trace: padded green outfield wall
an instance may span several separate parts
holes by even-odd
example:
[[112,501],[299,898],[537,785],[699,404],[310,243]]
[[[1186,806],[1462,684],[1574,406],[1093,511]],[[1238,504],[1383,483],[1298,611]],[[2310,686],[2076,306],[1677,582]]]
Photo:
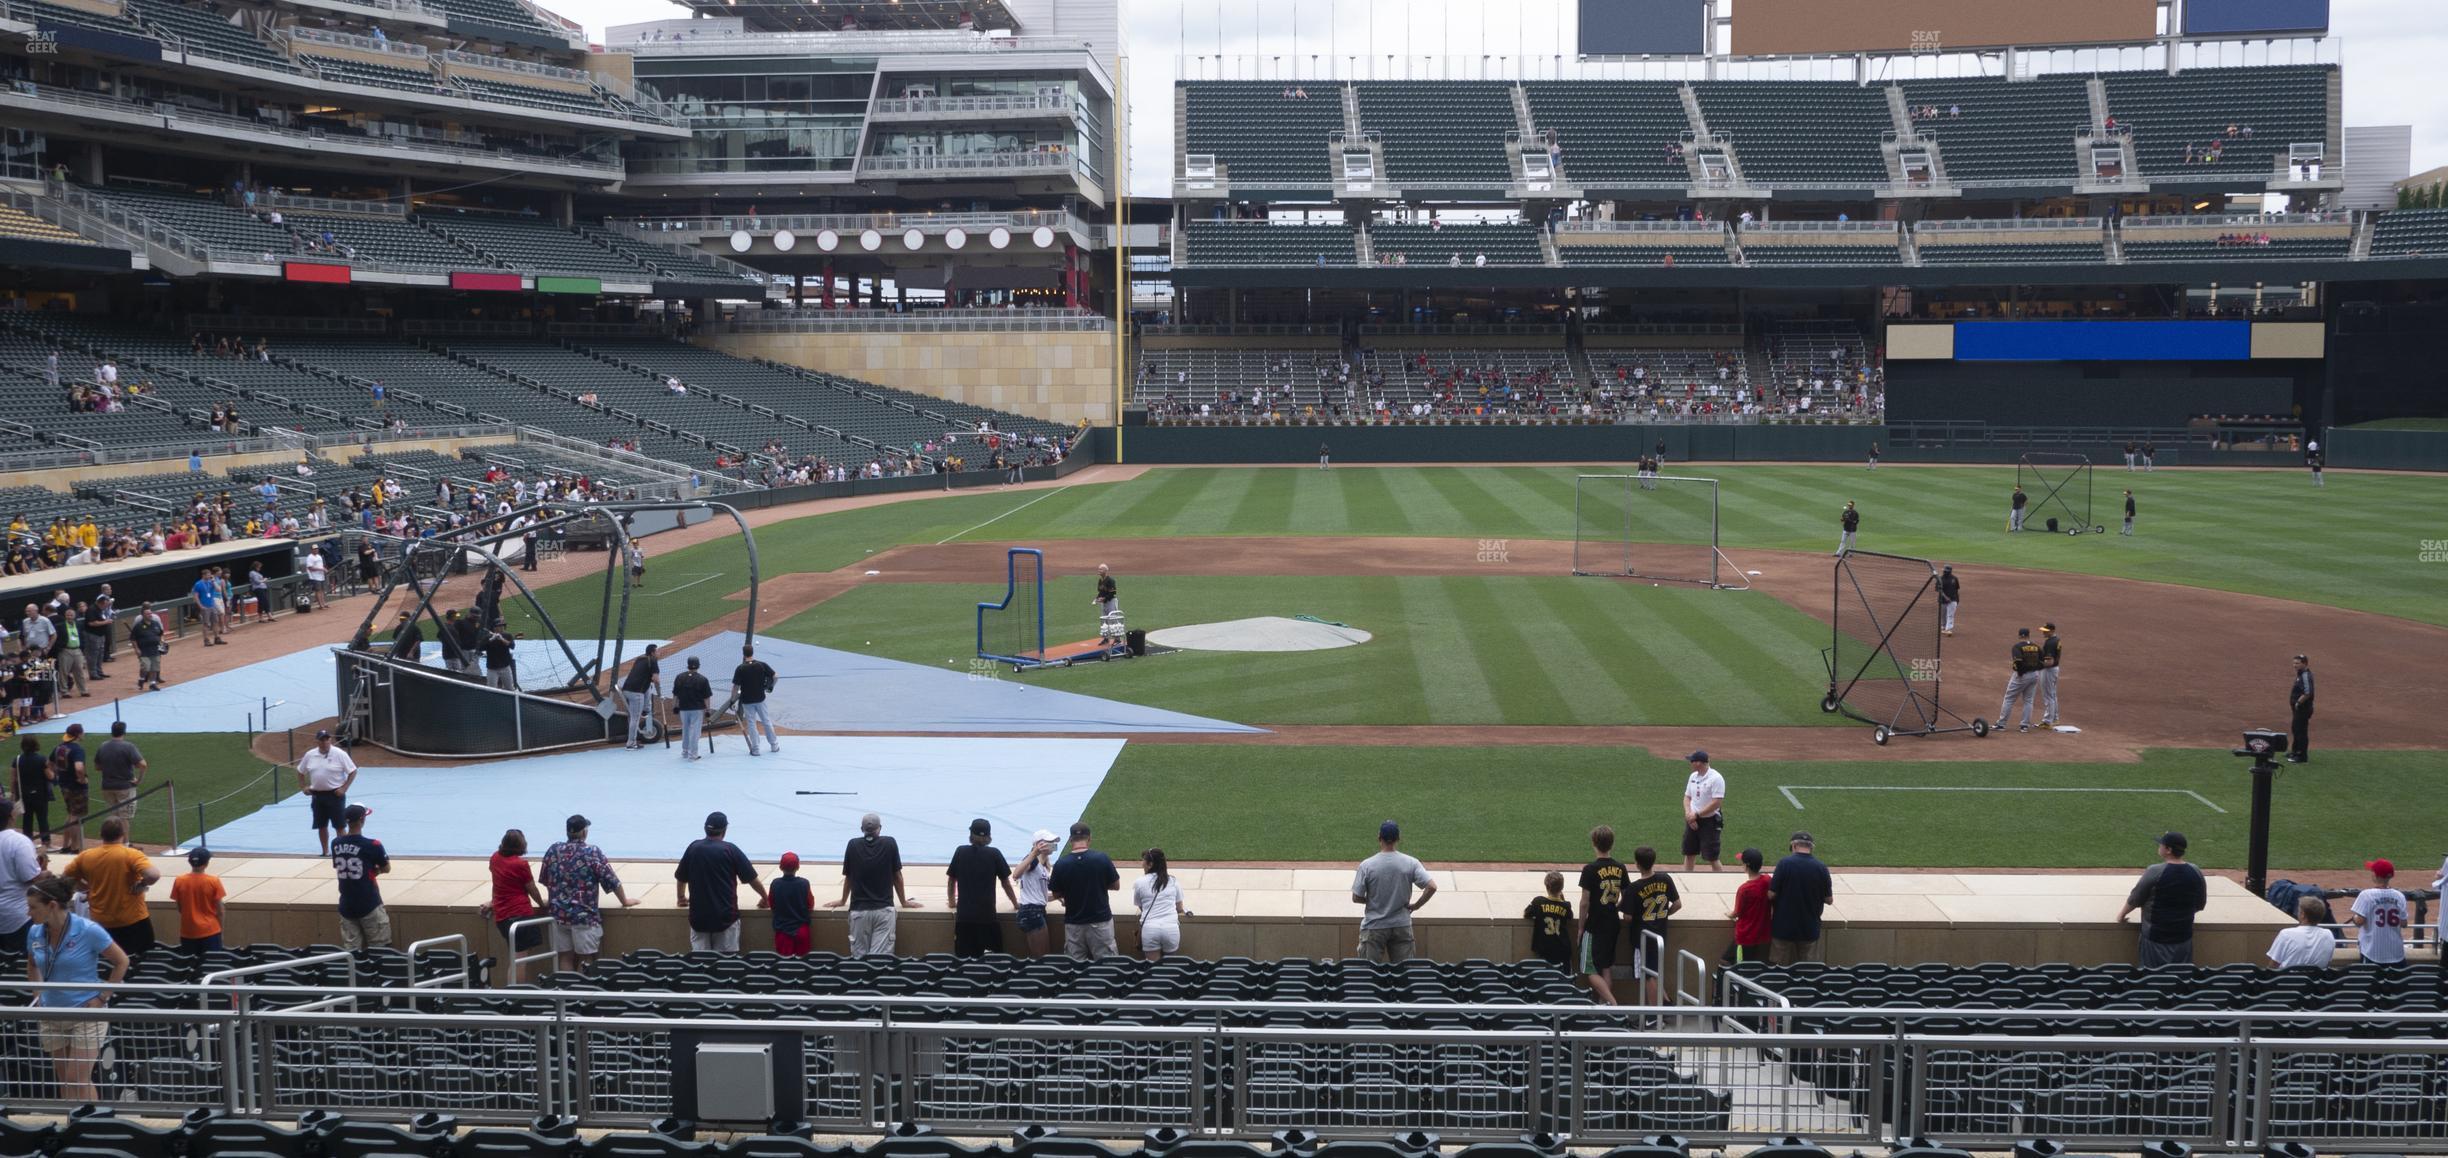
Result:
[[2340,428],[2331,430],[2326,451],[2329,464],[2341,467],[2419,471],[2448,471],[2448,431],[2393,429]]
[[[1863,462],[1874,441],[1892,462],[2014,463],[2027,448],[2015,445],[1896,446],[1885,426],[1605,426],[1316,426],[1260,427],[1130,426],[1123,429],[1118,459],[1111,427],[1092,429],[1098,459],[1143,464],[1252,464],[1315,463],[1321,443],[1329,447],[1334,461],[1349,463],[1632,462],[1663,438],[1669,461],[1758,462]],[[2181,465],[2282,466],[2300,463],[2299,455],[2232,450],[2211,457],[2179,452]],[[2097,462],[2114,462],[2118,448],[2105,442],[2093,447],[2076,447]]]

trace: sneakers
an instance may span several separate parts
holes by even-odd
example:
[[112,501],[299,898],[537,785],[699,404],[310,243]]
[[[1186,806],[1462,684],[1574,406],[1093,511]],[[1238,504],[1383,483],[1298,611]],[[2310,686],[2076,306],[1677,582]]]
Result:
[[2032,724],[2025,723],[2018,726],[2018,732],[2027,733],[2032,730]]

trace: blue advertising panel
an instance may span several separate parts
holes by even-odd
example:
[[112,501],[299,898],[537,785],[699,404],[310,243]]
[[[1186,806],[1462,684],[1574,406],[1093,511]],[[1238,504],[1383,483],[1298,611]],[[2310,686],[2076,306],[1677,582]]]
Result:
[[2329,26],[2330,0],[2186,0],[2183,6],[2182,31],[2185,36],[2207,36],[2252,33],[2326,32]]
[[1699,55],[1705,50],[1706,36],[1706,0],[1578,0],[1578,53],[1587,56],[1660,55]]
[[1960,322],[1954,327],[1956,361],[2169,361],[2248,360],[2251,356],[2251,323],[2242,321],[2033,321],[2025,322]]

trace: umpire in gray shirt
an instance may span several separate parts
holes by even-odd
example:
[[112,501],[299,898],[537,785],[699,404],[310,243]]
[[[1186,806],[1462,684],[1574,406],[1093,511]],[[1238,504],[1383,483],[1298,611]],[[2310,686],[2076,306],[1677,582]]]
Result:
[[[1358,865],[1352,887],[1352,901],[1366,907],[1361,923],[1358,951],[1362,959],[1378,963],[1398,963],[1411,957],[1415,948],[1412,914],[1427,903],[1438,889],[1434,879],[1417,859],[1398,850],[1400,831],[1396,821],[1386,820],[1379,829],[1380,851]],[[1414,886],[1420,890],[1416,902],[1410,894]]]

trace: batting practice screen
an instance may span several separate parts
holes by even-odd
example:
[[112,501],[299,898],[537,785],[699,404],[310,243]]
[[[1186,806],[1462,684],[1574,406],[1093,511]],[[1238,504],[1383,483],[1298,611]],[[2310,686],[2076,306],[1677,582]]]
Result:
[[978,658],[1025,666],[1043,663],[1045,650],[1044,605],[1043,601],[1044,563],[1042,551],[1031,548],[1012,548],[1007,551],[1006,591],[1000,601],[982,601],[977,604],[977,654]]
[[2105,530],[2104,526],[2093,522],[2092,465],[2087,456],[2078,453],[2033,451],[2022,454],[2017,467],[2017,484],[2029,498],[2024,524],[2024,531],[2045,531],[2051,518],[2061,520],[2060,529],[2072,533]]
[[1821,709],[1878,726],[1876,737],[1883,744],[1889,735],[1924,735],[1957,730],[1986,731],[1975,723],[1961,722],[1942,707],[1940,606],[1937,591],[1938,570],[1929,560],[1867,552],[1847,552],[1835,561],[1831,611],[1832,643],[1826,655],[1831,683]]
[[1582,475],[1576,481],[1573,572],[1578,575],[1609,575],[1703,584],[1740,590],[1749,586],[1741,571],[1730,563],[1719,547],[1718,484],[1714,479],[1628,475]]

